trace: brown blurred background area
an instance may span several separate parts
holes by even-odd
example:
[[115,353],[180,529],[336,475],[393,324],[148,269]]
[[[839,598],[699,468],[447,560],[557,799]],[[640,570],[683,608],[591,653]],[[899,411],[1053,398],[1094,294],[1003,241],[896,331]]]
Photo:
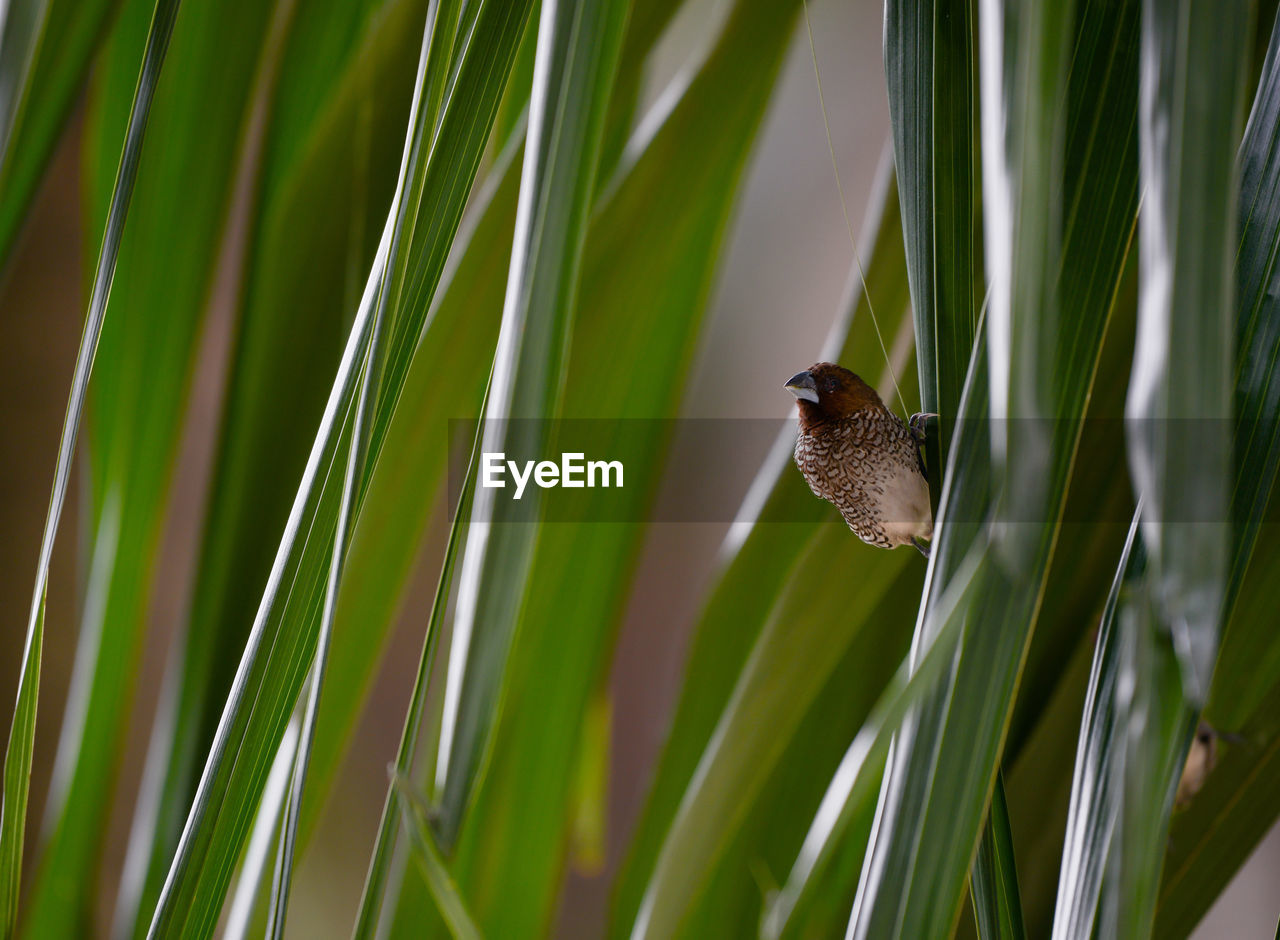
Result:
[[[831,170],[807,36],[800,27],[749,168],[684,411],[687,417],[782,417],[792,405],[781,380],[814,361],[840,304],[851,263],[851,250]],[[0,715],[8,729],[41,531],[85,302],[77,117],[62,141],[31,212],[17,251],[0,283],[0,423]],[[614,723],[607,864],[599,874],[569,873],[555,935],[568,938],[597,938],[607,913],[610,885],[642,802],[681,679],[682,660],[698,599],[714,571],[724,524],[655,524],[650,532],[616,650],[612,680]],[[297,874],[289,934],[299,937],[345,937],[354,912],[413,673],[443,534],[438,521],[420,559],[419,571],[339,783]],[[133,723],[112,818],[111,855],[104,869],[98,924],[105,934],[169,640],[184,611],[218,411],[219,374],[233,289],[218,290],[201,352],[206,362],[193,391],[188,430],[177,469]],[[882,8],[878,0],[814,0],[811,13],[833,136],[851,220],[856,232],[889,130],[880,50]],[[55,552],[50,586],[29,831],[38,833],[76,642],[76,617],[84,572],[77,566],[81,537],[75,486]],[[1199,939],[1273,937],[1280,872],[1279,827],[1266,839],[1197,931]],[[681,14],[663,43],[655,90],[714,29],[719,11],[714,0],[698,0]],[[744,493],[756,467],[734,466],[724,484]]]

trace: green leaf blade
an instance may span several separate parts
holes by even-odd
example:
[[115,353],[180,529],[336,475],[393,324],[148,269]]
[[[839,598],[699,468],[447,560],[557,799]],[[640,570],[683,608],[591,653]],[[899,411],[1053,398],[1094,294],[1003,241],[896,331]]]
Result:
[[1190,701],[1199,706],[1207,693],[1217,648],[1228,567],[1231,386],[1235,278],[1232,269],[1237,244],[1236,154],[1243,120],[1245,58],[1237,52],[1248,45],[1253,17],[1247,4],[1232,4],[1219,12],[1172,0],[1152,0],[1143,5],[1142,166],[1146,202],[1141,221],[1142,254],[1138,336],[1127,407],[1129,458],[1135,489],[1143,498],[1143,529],[1156,610],[1173,634]]
[[[153,935],[180,928],[201,937],[213,929],[234,861],[246,835],[263,782],[314,649],[325,567],[336,521],[338,488],[328,472],[344,454],[345,430],[355,387],[355,361],[367,335],[372,295],[367,293],[351,336],[266,590],[151,929]],[[460,48],[430,156],[418,168],[416,224],[402,267],[407,274],[398,303],[400,314],[390,325],[387,365],[371,428],[370,454],[376,459],[404,380],[405,364],[421,330],[467,198],[528,11],[526,4],[480,3],[466,45]]]
[[1003,780],[1001,775],[997,779],[989,812],[989,819],[980,842],[971,877],[971,889],[979,938],[983,940],[1021,940],[1026,936],[1018,887],[1017,868],[1013,852],[1013,841]]
[[[483,434],[482,452],[500,454],[523,464],[544,454],[552,436],[548,418],[555,415],[562,393],[580,261],[610,95],[617,67],[628,6],[623,0],[588,5],[547,1],[543,4],[512,263]],[[440,832],[445,846],[453,844],[491,736],[506,660],[525,599],[525,582],[532,565],[537,527],[518,522],[540,507],[536,492],[526,493],[523,508],[488,486],[475,494],[455,616],[436,778],[441,804]]]
[[59,446],[52,493],[37,565],[37,576],[18,687],[17,702],[5,756],[4,800],[0,810],[0,878],[4,882],[0,897],[0,921],[7,936],[15,930],[36,715],[47,581],[52,549],[68,486],[75,446],[89,390],[89,378],[102,335],[125,224],[128,215],[157,80],[163,64],[178,9],[178,0],[158,0],[148,30],[143,63],[131,103],[122,154],[118,162],[83,335],[78,354]]
[[[179,656],[167,667],[179,691],[173,706],[159,710],[154,736],[171,736],[178,745],[153,747],[147,773],[164,774],[161,795],[151,806],[139,806],[129,852],[149,859],[140,883],[123,880],[116,918],[134,921],[134,937],[145,933],[198,782],[201,763],[216,730],[273,558],[274,543],[262,535],[283,531],[340,355],[344,330],[382,233],[375,219],[384,219],[396,180],[419,46],[416,31],[425,6],[416,0],[400,0],[378,11],[377,4],[309,3],[297,10],[285,46],[263,151],[257,204],[245,275],[245,291],[195,581]],[[320,755],[332,717],[325,715],[318,730]],[[401,510],[396,519],[410,526],[416,515]],[[336,657],[343,657],[340,632]]]

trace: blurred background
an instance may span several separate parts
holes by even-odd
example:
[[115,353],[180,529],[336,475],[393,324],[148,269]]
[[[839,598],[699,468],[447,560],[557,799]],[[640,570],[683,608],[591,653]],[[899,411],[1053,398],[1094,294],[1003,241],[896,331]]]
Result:
[[[742,191],[697,363],[684,403],[685,417],[781,418],[792,405],[780,382],[816,359],[846,289],[852,253],[831,169],[810,50],[802,23],[796,34]],[[0,714],[8,727],[35,564],[87,289],[77,116],[62,140],[0,287],[0,315],[8,342],[0,348],[0,638]],[[557,935],[574,939],[600,936],[612,880],[639,810],[679,685],[687,638],[727,525],[662,523],[651,528],[616,652],[612,678],[614,724],[607,861],[601,872],[571,872],[564,889]],[[301,937],[337,936],[332,925],[350,923],[358,898],[385,786],[385,766],[393,758],[443,544],[444,522],[435,518],[393,640],[342,776],[296,876],[289,933]],[[170,507],[136,710],[112,816],[111,858],[120,864],[170,638],[186,601],[218,415],[231,292],[215,295]],[[810,8],[831,130],[854,232],[858,231],[877,165],[886,149],[888,120],[881,55],[882,5],[875,0],[815,0]],[[38,827],[74,655],[77,608],[85,573],[77,567],[81,533],[75,498],[63,520],[51,579],[30,821]],[[1274,930],[1280,870],[1280,827],[1271,833],[1198,929],[1196,938],[1270,938]],[[650,87],[655,94],[715,27],[720,10],[714,0],[688,4],[665,36]],[[727,468],[724,484],[740,497],[758,462],[742,461]],[[97,924],[105,934],[111,911],[101,909]]]

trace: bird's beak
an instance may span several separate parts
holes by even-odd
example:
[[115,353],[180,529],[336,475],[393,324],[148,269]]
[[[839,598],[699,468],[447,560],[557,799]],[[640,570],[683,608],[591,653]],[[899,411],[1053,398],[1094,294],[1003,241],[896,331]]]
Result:
[[797,400],[803,400],[817,404],[819,400],[815,381],[811,373],[807,371],[803,371],[794,375],[784,383],[784,387],[792,393]]

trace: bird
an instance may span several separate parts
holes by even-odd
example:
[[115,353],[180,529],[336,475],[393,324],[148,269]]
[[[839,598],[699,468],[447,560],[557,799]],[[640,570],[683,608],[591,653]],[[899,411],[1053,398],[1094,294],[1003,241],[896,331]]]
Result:
[[796,398],[800,424],[793,458],[813,494],[835,505],[851,530],[865,543],[888,549],[910,544],[928,557],[933,525],[928,483],[920,450],[925,424],[931,414],[916,414],[909,425],[887,408],[876,391],[853,372],[834,363],[820,362],[790,377],[783,385]]
[[1174,809],[1185,809],[1201,789],[1218,760],[1218,740],[1224,740],[1233,744],[1245,744],[1245,739],[1236,734],[1217,730],[1204,720],[1199,720],[1175,793]]

